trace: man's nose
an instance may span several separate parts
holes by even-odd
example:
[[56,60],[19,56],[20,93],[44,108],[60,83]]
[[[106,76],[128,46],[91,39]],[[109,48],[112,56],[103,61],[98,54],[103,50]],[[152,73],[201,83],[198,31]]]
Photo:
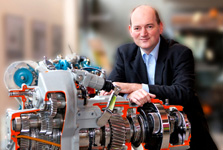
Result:
[[146,28],[142,28],[141,32],[141,36],[147,36],[148,34],[148,30],[147,32]]

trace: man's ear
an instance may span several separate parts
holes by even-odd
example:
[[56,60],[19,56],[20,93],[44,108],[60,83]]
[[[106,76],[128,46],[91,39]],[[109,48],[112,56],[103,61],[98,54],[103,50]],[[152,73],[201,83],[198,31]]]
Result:
[[164,33],[163,32],[163,23],[161,21],[159,25],[160,30],[160,34]]
[[132,37],[132,28],[130,24],[129,26],[129,32]]

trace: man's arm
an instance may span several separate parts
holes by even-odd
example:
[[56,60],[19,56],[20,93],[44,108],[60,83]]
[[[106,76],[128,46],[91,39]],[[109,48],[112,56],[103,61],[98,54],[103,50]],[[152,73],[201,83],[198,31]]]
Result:
[[[157,98],[162,99],[162,100],[169,99],[170,104],[181,105],[185,106],[188,102],[192,100],[195,94],[194,89],[195,76],[194,71],[194,61],[192,53],[192,51],[185,47],[183,47],[185,49],[174,52],[174,58],[171,53],[171,55],[165,63],[169,63],[168,65],[166,64],[164,69],[168,69],[167,73],[162,75],[163,80],[169,80],[167,81],[162,81],[165,83],[162,85],[148,85],[149,89],[149,92],[155,94]],[[111,75],[112,81],[124,82],[128,82],[129,81],[125,81],[125,74],[124,61],[120,61],[120,60],[124,60],[122,57],[121,53],[117,53],[119,54],[116,63],[114,70],[113,68],[113,72]],[[132,91],[137,90],[141,88],[141,84],[139,84],[139,86],[134,85],[132,86],[126,86],[122,87],[123,91],[123,93],[129,93],[129,95],[131,90]],[[129,89],[130,87],[130,91],[125,91]],[[132,88],[137,88],[133,90]],[[119,80],[122,79],[123,77],[123,80]]]
[[[171,83],[167,83],[170,85],[148,85],[149,87],[150,92],[156,94],[156,96],[160,99],[164,100],[165,99],[169,99],[170,104],[178,105],[182,105],[184,106],[188,104],[193,98],[195,94],[194,87],[195,80],[194,65],[194,61],[192,51],[186,48],[182,50],[180,54],[173,60],[171,72],[172,73],[171,78]],[[163,75],[167,76],[167,73]]]
[[[155,98],[156,96],[153,94],[149,93],[142,89],[142,84],[132,83],[113,82],[113,84],[119,86],[122,90],[119,92],[122,93],[127,94],[127,99],[129,99],[131,103],[134,103],[138,105],[139,106],[143,106],[145,103],[150,102],[151,102],[151,98]],[[105,95],[110,95],[112,91],[110,92],[101,91],[100,94],[100,96]]]
[[149,93],[142,89],[142,84],[132,83],[112,82],[116,85],[120,87],[121,87],[122,91],[121,89],[120,93],[128,94],[127,98],[133,103],[138,104],[136,105],[141,106],[148,102],[151,102],[151,98],[155,98],[156,96],[153,94]]

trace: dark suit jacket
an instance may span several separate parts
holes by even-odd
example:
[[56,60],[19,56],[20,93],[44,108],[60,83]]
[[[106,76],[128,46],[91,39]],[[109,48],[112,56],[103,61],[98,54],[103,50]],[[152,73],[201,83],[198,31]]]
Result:
[[[194,68],[194,61],[192,51],[186,47],[172,40],[166,40],[161,35],[161,39],[158,57],[156,66],[155,77],[155,85],[148,85],[150,92],[156,95],[156,97],[162,100],[169,99],[169,103],[172,105],[180,105],[184,106],[184,110],[187,115],[192,127],[191,126],[192,134],[191,145],[191,149],[195,149],[197,150],[202,149],[213,150],[217,149],[209,133],[207,123],[202,110],[201,106],[194,90],[195,77]],[[141,53],[138,46],[134,43],[130,43],[122,46],[118,48],[116,61],[113,69],[108,79],[114,81],[118,82],[137,83],[143,83],[148,84],[148,80],[146,66],[143,61]]]

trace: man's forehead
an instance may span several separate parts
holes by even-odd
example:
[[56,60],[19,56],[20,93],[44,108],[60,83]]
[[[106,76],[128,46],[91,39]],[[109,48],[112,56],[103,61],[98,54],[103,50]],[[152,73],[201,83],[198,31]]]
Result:
[[143,8],[141,9],[139,8],[133,12],[131,16],[132,21],[135,20],[141,20],[148,19],[146,20],[150,19],[149,20],[151,19],[152,20],[157,17],[155,17],[155,13],[154,9],[150,8],[151,9],[147,8]]
[[145,14],[147,15],[136,15],[131,18],[132,24],[132,26],[143,26],[155,24],[156,20],[156,19],[155,15]]
[[155,12],[154,8],[153,8],[149,6],[143,6],[145,5],[137,7],[134,11],[133,11],[131,16],[134,16],[140,14],[145,14],[149,13],[150,14],[155,14]]

